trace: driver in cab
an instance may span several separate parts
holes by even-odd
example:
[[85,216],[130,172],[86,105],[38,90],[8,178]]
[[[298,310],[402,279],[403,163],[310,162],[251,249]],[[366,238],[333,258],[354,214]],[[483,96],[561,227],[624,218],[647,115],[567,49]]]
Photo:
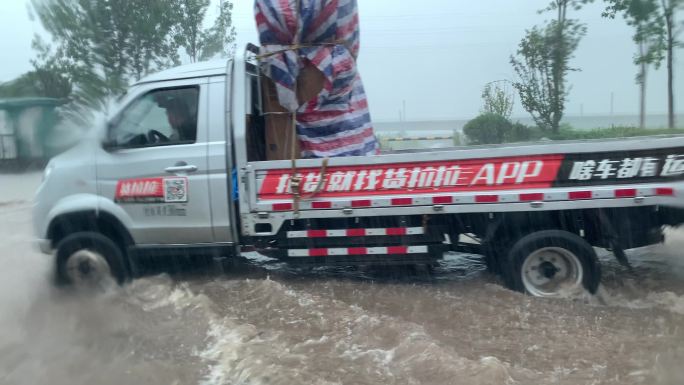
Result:
[[182,98],[173,97],[159,102],[160,107],[165,109],[168,122],[172,129],[172,133],[168,138],[168,142],[175,143],[180,143],[195,142],[196,138],[196,125],[195,120],[187,104]]

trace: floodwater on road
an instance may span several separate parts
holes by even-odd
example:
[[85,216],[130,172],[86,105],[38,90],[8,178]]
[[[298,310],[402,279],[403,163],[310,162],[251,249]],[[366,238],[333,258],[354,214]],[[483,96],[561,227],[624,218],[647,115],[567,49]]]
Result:
[[505,289],[476,256],[452,255],[431,275],[393,269],[385,272],[344,269],[295,269],[254,260],[252,267],[223,272],[218,269],[199,273],[141,278],[124,287],[88,295],[69,293],[51,287],[52,258],[38,253],[31,245],[30,202],[32,183],[19,177],[0,176],[2,192],[0,205],[0,384],[13,384],[364,384],[684,384],[684,234],[668,230],[666,244],[629,252],[636,268],[634,276],[614,262],[609,253],[602,251],[604,283],[597,295],[575,300],[531,298]]

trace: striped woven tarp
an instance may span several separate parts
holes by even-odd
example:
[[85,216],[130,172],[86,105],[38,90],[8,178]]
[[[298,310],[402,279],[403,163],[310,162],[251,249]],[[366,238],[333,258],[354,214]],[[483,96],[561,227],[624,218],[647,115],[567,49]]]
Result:
[[[356,65],[356,59],[359,49],[359,23],[356,0],[255,0],[255,12],[263,53],[261,64],[262,72],[275,82],[280,104],[290,111],[297,113],[297,129],[303,158],[371,155],[378,153],[378,143],[374,135],[366,95]],[[300,107],[295,92],[295,84],[301,70],[308,62],[323,73],[325,80],[323,89],[317,97]]]

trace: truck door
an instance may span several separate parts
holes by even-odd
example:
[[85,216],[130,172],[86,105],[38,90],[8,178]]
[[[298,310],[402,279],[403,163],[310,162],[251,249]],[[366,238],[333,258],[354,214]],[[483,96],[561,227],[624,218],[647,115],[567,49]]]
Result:
[[131,232],[136,244],[179,245],[213,242],[207,159],[208,123],[207,119],[208,89],[207,79],[191,79],[145,85],[138,89],[134,98],[108,125],[107,136],[97,157],[98,191],[101,196],[114,200],[120,208],[124,210],[133,223]]

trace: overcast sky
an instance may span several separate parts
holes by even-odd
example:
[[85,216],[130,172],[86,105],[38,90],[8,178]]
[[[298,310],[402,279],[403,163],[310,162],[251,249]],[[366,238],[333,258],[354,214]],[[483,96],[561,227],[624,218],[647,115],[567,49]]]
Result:
[[[480,95],[483,86],[490,81],[515,78],[508,58],[516,49],[526,29],[552,16],[535,12],[547,4],[548,0],[432,0],[410,1],[382,0],[358,0],[360,9],[362,46],[359,65],[369,97],[372,114],[377,121],[397,120],[404,100],[407,120],[471,118],[481,109]],[[600,18],[601,2],[571,14],[588,25],[588,34],[582,42],[572,65],[583,70],[570,75],[571,93],[567,108],[567,115],[609,114],[611,109],[611,94],[614,95],[614,114],[638,114],[638,89],[634,83],[636,68],[631,62],[635,48],[631,40],[632,30],[621,20],[610,21]],[[33,34],[41,29],[29,19],[26,1],[4,0],[0,6],[0,48],[3,53],[0,68],[0,81],[7,81],[28,70],[33,53],[30,45]],[[253,17],[253,0],[236,0],[234,19],[238,34],[238,44],[257,41]],[[666,79],[664,69],[650,74],[648,112],[661,114],[666,112]],[[684,113],[684,51],[680,50],[675,67],[680,73],[675,82],[677,112]],[[517,102],[514,114],[523,117],[526,113]]]

